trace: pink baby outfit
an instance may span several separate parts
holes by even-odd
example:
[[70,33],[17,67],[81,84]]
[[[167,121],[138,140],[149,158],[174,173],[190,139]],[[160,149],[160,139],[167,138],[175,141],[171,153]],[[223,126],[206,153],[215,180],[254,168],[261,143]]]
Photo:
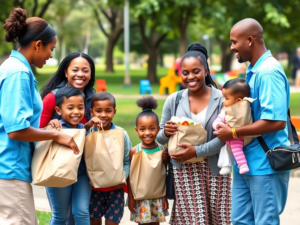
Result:
[[[226,143],[231,149],[234,157],[238,165],[241,174],[248,172],[249,172],[249,169],[247,163],[246,158],[243,151],[244,141],[245,140],[241,137],[239,137],[235,139],[234,138],[226,142]],[[226,124],[225,118],[226,114],[225,115],[225,110],[223,109],[213,123],[213,126],[214,130],[217,130],[217,125],[221,123],[224,124]]]

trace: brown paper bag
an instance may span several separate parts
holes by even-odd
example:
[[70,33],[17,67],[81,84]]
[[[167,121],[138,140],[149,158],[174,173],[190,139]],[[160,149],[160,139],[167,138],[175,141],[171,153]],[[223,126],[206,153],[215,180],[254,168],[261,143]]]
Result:
[[[31,168],[32,176],[33,180],[33,184],[41,186],[52,187],[65,187],[77,182],[77,177],[78,169],[82,155],[84,146],[86,130],[84,129],[61,129],[59,132],[72,136],[80,151],[80,154],[76,155],[71,148],[64,145],[61,145],[56,142],[52,140],[38,142],[35,149],[32,161]],[[45,130],[56,130],[50,126],[49,126]]]
[[159,151],[151,154],[148,154],[141,150],[134,154],[131,162],[130,177],[130,184],[133,196],[135,200],[152,199],[158,198],[162,197],[166,195],[165,178],[166,180],[166,168],[163,163],[162,156],[163,151]]
[[86,137],[85,146],[85,159],[87,171],[91,184],[96,188],[102,188],[114,186],[125,183],[125,174],[123,170],[124,146],[124,129],[112,129],[107,131],[100,131],[92,132]]
[[[243,100],[236,103],[230,106],[226,107],[224,107],[225,109],[225,115],[226,113],[225,119],[226,123],[231,127],[240,127],[253,123],[253,121],[251,111],[250,103],[254,101],[256,99],[248,98],[244,98]],[[244,137],[244,146],[249,144],[252,140],[253,137],[246,136],[248,137]]]
[[[184,150],[184,148],[178,146],[178,143],[183,144],[187,144],[195,146],[197,146],[206,142],[207,140],[207,132],[200,124],[195,126],[190,126],[178,125],[178,130],[175,135],[172,135],[169,140],[168,145],[168,150],[170,155],[180,152]],[[199,162],[204,160],[204,157],[198,158],[195,157],[191,159],[184,162]]]

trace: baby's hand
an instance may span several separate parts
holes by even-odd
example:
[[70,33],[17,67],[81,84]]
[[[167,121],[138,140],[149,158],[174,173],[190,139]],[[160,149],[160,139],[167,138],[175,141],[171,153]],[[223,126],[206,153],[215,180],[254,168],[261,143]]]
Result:
[[49,125],[53,126],[51,127],[58,129],[56,130],[60,130],[62,128],[61,123],[58,119],[54,119],[52,120],[47,124]]
[[219,130],[220,128],[219,124],[217,124],[216,129]]

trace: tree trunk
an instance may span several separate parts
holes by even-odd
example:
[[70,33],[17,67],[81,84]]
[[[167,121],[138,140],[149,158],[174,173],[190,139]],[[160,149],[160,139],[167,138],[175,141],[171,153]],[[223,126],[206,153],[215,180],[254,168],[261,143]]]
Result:
[[159,63],[160,67],[164,67],[164,59],[163,61],[164,57],[163,54],[158,54],[159,58]]
[[104,71],[109,72],[114,72],[113,61],[113,51],[114,47],[112,38],[109,37],[108,40],[106,48],[106,70]]
[[179,48],[180,56],[182,56],[186,53],[187,49],[185,48],[187,48],[186,44],[187,46],[186,33],[186,29],[182,28],[180,28],[180,41]]
[[232,58],[234,54],[230,49],[229,46],[229,42],[225,41],[219,40],[219,42],[221,49],[222,53],[221,72],[226,72],[231,70],[231,64]]
[[149,56],[148,63],[148,71],[146,79],[150,80],[151,83],[158,83],[158,80],[156,70],[157,60],[157,56],[158,50],[156,49],[150,49],[149,53],[148,51]]
[[58,63],[59,64],[60,64],[62,55],[62,50],[63,38],[64,37],[60,36],[58,38],[58,43],[57,43],[58,45],[56,51],[57,54],[56,55]]

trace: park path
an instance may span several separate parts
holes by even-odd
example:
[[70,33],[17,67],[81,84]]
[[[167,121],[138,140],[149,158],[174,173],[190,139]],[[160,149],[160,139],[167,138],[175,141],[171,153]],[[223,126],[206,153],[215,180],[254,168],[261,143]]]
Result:
[[[299,220],[300,208],[300,200],[299,202],[300,194],[300,178],[298,177],[292,177],[290,179],[288,197],[287,204],[283,213],[280,217],[281,217],[281,225],[293,225],[300,224]],[[50,211],[50,208],[46,195],[45,187],[33,186],[34,199],[35,201],[36,209],[42,211]],[[128,207],[125,207],[124,215],[122,220],[120,224],[123,225],[133,225],[134,223],[130,221],[130,213]],[[173,206],[173,201],[169,201],[169,212],[171,212],[172,204]],[[169,221],[169,217],[168,216],[167,221]],[[168,223],[163,223],[166,224]]]
[[[141,98],[146,95],[136,94],[132,94],[128,95],[126,94],[113,94],[115,98],[124,98],[137,99]],[[163,95],[155,94],[150,95],[152,96],[156,99],[165,99],[169,96],[167,95]],[[290,89],[290,93],[298,93],[300,92],[300,88],[296,88],[293,86],[291,86]]]

